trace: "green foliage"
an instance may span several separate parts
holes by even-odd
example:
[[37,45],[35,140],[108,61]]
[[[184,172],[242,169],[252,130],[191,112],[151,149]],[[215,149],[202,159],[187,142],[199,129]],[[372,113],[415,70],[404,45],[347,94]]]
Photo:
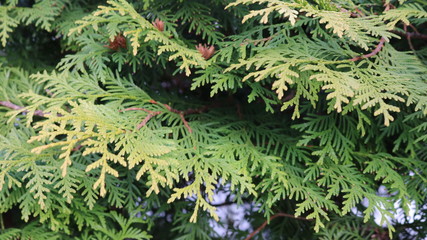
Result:
[[[427,120],[426,13],[426,1],[364,1],[200,0],[179,1],[167,0],[132,1],[128,0],[86,1],[21,0],[17,1],[0,1],[0,207],[0,239],[244,239],[267,218],[272,222],[253,238],[295,239],[358,239],[408,236],[408,231],[426,235],[422,222],[399,221],[395,215],[408,217],[412,211],[425,209],[427,196]],[[245,229],[219,213],[218,209],[231,204],[245,206],[245,217],[251,225]],[[226,228],[225,235],[218,233],[214,221]],[[226,196],[226,204],[217,203],[218,196]]]
[[9,17],[9,12],[11,8],[11,7],[4,6],[0,6],[0,15],[1,17],[0,22],[1,30],[0,34],[2,46],[5,46],[7,42],[7,38],[8,38],[10,32],[12,32],[14,27],[16,27],[19,21],[16,19],[10,16]]

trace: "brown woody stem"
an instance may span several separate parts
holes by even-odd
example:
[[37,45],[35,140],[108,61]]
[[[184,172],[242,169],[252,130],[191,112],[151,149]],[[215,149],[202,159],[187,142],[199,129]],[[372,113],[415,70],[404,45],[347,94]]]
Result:
[[137,129],[138,130],[140,129],[147,124],[148,121],[153,117],[162,113],[161,111],[153,111],[143,108],[139,108],[133,107],[135,108],[127,108],[123,110],[120,110],[120,112],[127,111],[136,111],[140,110],[149,113],[141,122],[142,123],[138,124]]
[[162,113],[161,111],[156,111],[158,112],[153,112],[148,114],[141,122],[137,127],[137,130],[141,129],[142,127],[146,125],[149,120],[153,117]]
[[[186,127],[190,134],[192,133],[192,130],[184,116],[186,114],[195,113],[199,111],[192,109],[186,110],[188,111],[183,111],[177,110],[173,108],[167,104],[162,104],[168,111],[179,114],[180,117],[185,127]],[[159,103],[158,102],[154,100],[150,100],[150,104],[151,103],[159,105]],[[151,115],[149,113],[149,115],[147,117]]]
[[[422,39],[427,40],[427,34],[423,34],[418,32],[404,32],[393,30],[389,31],[393,33],[394,33],[403,37],[408,37],[408,36],[413,39]],[[407,25],[410,26],[412,25]]]
[[383,36],[380,40],[379,44],[376,47],[371,53],[360,56],[355,57],[351,59],[348,60],[352,61],[357,61],[362,59],[371,57],[379,53],[383,47],[385,42],[385,38]]
[[[24,109],[24,107],[14,104],[8,101],[0,101],[0,105],[1,105],[8,108],[15,110],[19,110]],[[34,115],[43,117],[48,114],[40,110],[36,110],[34,113]],[[26,113],[29,111],[27,110],[22,111]]]
[[[406,37],[408,44],[411,49],[411,50],[415,52],[415,49],[412,43],[410,35],[406,35]],[[407,34],[408,33],[407,28],[408,25],[404,24],[404,30]]]
[[[188,122],[185,118],[185,115],[191,114],[202,113],[206,111],[210,108],[218,107],[218,104],[214,104],[207,106],[203,106],[199,108],[195,109],[189,109],[182,111],[172,108],[170,105],[166,104],[162,104],[154,100],[150,100],[149,102],[153,104],[159,105],[163,105],[168,111],[175,113],[179,115],[182,122],[187,129],[190,134],[193,132]],[[148,113],[149,113],[141,122],[137,127],[137,129],[139,129],[146,125],[149,120],[155,116],[160,114],[163,112],[161,111],[152,111],[144,108],[140,108],[132,107],[134,108],[129,108],[122,110],[120,110],[120,112],[127,111],[139,111],[137,110],[144,111]]]

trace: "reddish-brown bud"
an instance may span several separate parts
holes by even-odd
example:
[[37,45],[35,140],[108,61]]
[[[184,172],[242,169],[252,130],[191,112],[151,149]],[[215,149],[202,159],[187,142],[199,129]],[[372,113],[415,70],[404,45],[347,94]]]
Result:
[[215,52],[215,47],[213,46],[209,46],[209,47],[205,45],[199,44],[200,45],[196,46],[196,49],[202,54],[203,58],[205,58],[207,60],[212,57],[212,56]]
[[156,19],[153,23],[152,21],[153,26],[159,30],[159,31],[163,32],[164,30],[164,22],[159,19]]
[[113,41],[109,40],[109,45],[105,45],[103,46],[111,49],[115,51],[118,51],[119,48],[126,48],[127,46],[126,38],[120,34],[118,34],[114,39]]

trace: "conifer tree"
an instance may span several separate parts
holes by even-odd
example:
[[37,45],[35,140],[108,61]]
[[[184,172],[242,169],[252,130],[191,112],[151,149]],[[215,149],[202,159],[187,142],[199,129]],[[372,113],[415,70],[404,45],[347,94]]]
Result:
[[[0,239],[343,239],[423,239],[427,234],[427,0],[107,0],[0,0]],[[246,228],[217,213],[226,206],[242,206]],[[218,203],[217,196],[222,196],[227,200]]]

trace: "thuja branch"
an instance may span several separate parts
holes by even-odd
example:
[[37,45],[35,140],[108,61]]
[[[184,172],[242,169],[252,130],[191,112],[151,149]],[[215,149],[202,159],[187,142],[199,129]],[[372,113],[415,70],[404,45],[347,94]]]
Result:
[[394,33],[403,37],[409,37],[415,39],[422,39],[427,40],[427,34],[423,34],[418,32],[404,32],[393,30],[389,31],[393,33]]
[[[192,130],[184,116],[186,114],[195,113],[200,111],[189,109],[191,110],[183,111],[177,110],[173,108],[167,104],[162,104],[167,110],[174,113],[179,114],[180,117],[185,127],[186,127],[190,134],[192,133]],[[159,105],[161,104],[154,100],[150,100],[149,102],[153,104]],[[147,115],[150,116],[150,115],[151,114]],[[147,122],[149,120],[148,118]]]
[[253,238],[256,234],[266,227],[266,224],[267,226],[269,220],[271,221],[272,220],[278,217],[286,217],[295,219],[308,221],[312,221],[313,220],[302,217],[297,217],[291,214],[283,213],[278,213],[270,217],[270,219],[265,221],[264,222],[261,226],[260,226],[248,236],[245,240],[249,240]]
[[[192,133],[192,130],[188,122],[185,118],[185,115],[190,114],[201,113],[207,111],[209,108],[209,106],[204,106],[200,108],[196,109],[189,109],[182,111],[172,108],[170,105],[166,104],[161,104],[154,100],[150,100],[149,102],[153,104],[159,105],[163,105],[168,111],[175,113],[179,115],[185,127],[186,127],[190,134]],[[148,114],[141,122],[137,127],[138,130],[147,124],[150,119],[162,113],[162,111],[153,111],[143,108],[139,108],[133,107],[135,108],[127,108],[123,110],[120,110],[120,112],[127,111],[143,111],[148,113]]]
[[[26,108],[12,103],[8,101],[0,101],[0,105],[1,105],[8,108],[15,110],[21,110]],[[47,114],[40,110],[36,110],[34,113],[34,115],[43,117],[47,115]],[[27,110],[22,111],[25,113],[26,113],[29,111]]]
[[148,102],[159,105],[163,105],[167,110],[174,113],[179,114],[180,117],[184,125],[191,134],[192,132],[192,130],[188,123],[189,122],[185,119],[185,115],[192,114],[202,113],[210,109],[211,108],[218,107],[219,105],[220,104],[215,104],[203,106],[199,108],[193,109],[189,109],[182,111],[172,108],[170,105],[166,104],[161,104],[154,100],[151,100]]
[[19,110],[23,108],[24,107],[19,106],[7,101],[0,101],[0,105],[1,105],[14,110]]
[[127,111],[132,111],[139,110],[144,111],[148,113],[149,113],[141,122],[137,127],[138,130],[147,124],[148,121],[153,117],[162,113],[161,111],[153,111],[143,108],[126,108],[128,109],[120,110],[120,112]]
[[383,36],[380,40],[379,44],[376,47],[371,53],[360,56],[355,57],[351,59],[348,60],[352,61],[357,61],[362,59],[367,58],[374,56],[380,52],[384,45],[385,41],[386,41],[384,37]]
[[[410,48],[414,51],[415,51],[411,39],[418,39],[427,40],[427,35],[419,33],[417,29],[411,24],[404,24],[404,32],[393,30],[389,31],[406,38],[408,42]],[[413,32],[409,32],[407,28],[409,27],[411,28],[415,31]]]
[[242,46],[246,44],[253,43],[255,46],[259,44],[260,43],[264,43],[272,40],[274,36],[270,36],[268,37],[256,40],[245,39],[240,45]]
[[[406,38],[409,46],[411,50],[415,52],[415,49],[412,43],[410,35],[407,35]],[[405,24],[404,25],[404,30],[407,34],[408,33],[407,26],[409,25]]]
[[[403,33],[398,31],[392,30],[389,31],[392,32],[401,36],[403,36],[407,38],[409,45],[412,50],[414,50],[410,39],[413,38],[427,39],[427,35],[421,34],[418,31],[412,24],[408,24],[415,32],[408,32],[407,29],[407,25],[405,24],[404,23],[404,28],[405,32]],[[348,60],[352,61],[357,61],[362,59],[371,57],[379,53],[384,46],[386,39],[382,36],[379,43],[376,47],[371,53],[360,56],[355,57],[351,59]],[[390,3],[386,3],[384,11],[387,11],[391,9],[395,9],[395,6]],[[357,14],[354,15],[355,17],[364,16],[363,12],[362,12],[356,8]]]
[[[169,105],[160,103],[154,100],[150,100],[149,102],[153,104],[164,106],[168,111],[175,113],[179,115],[185,127],[186,127],[190,134],[192,133],[192,130],[188,122],[185,118],[185,115],[192,114],[196,114],[205,112],[212,108],[216,108],[220,106],[222,104],[216,103],[212,104],[203,106],[199,108],[194,108],[196,109],[191,108],[182,111],[173,108]],[[119,110],[119,112],[130,111],[143,111],[148,113],[148,114],[141,122],[137,127],[138,130],[147,124],[150,119],[164,112],[160,111],[153,111],[145,108],[141,108],[133,107],[132,108],[128,108],[121,110]]]
[[138,130],[147,124],[148,121],[153,117],[162,113],[161,111],[158,111],[154,112],[150,112],[141,122],[137,127]]

